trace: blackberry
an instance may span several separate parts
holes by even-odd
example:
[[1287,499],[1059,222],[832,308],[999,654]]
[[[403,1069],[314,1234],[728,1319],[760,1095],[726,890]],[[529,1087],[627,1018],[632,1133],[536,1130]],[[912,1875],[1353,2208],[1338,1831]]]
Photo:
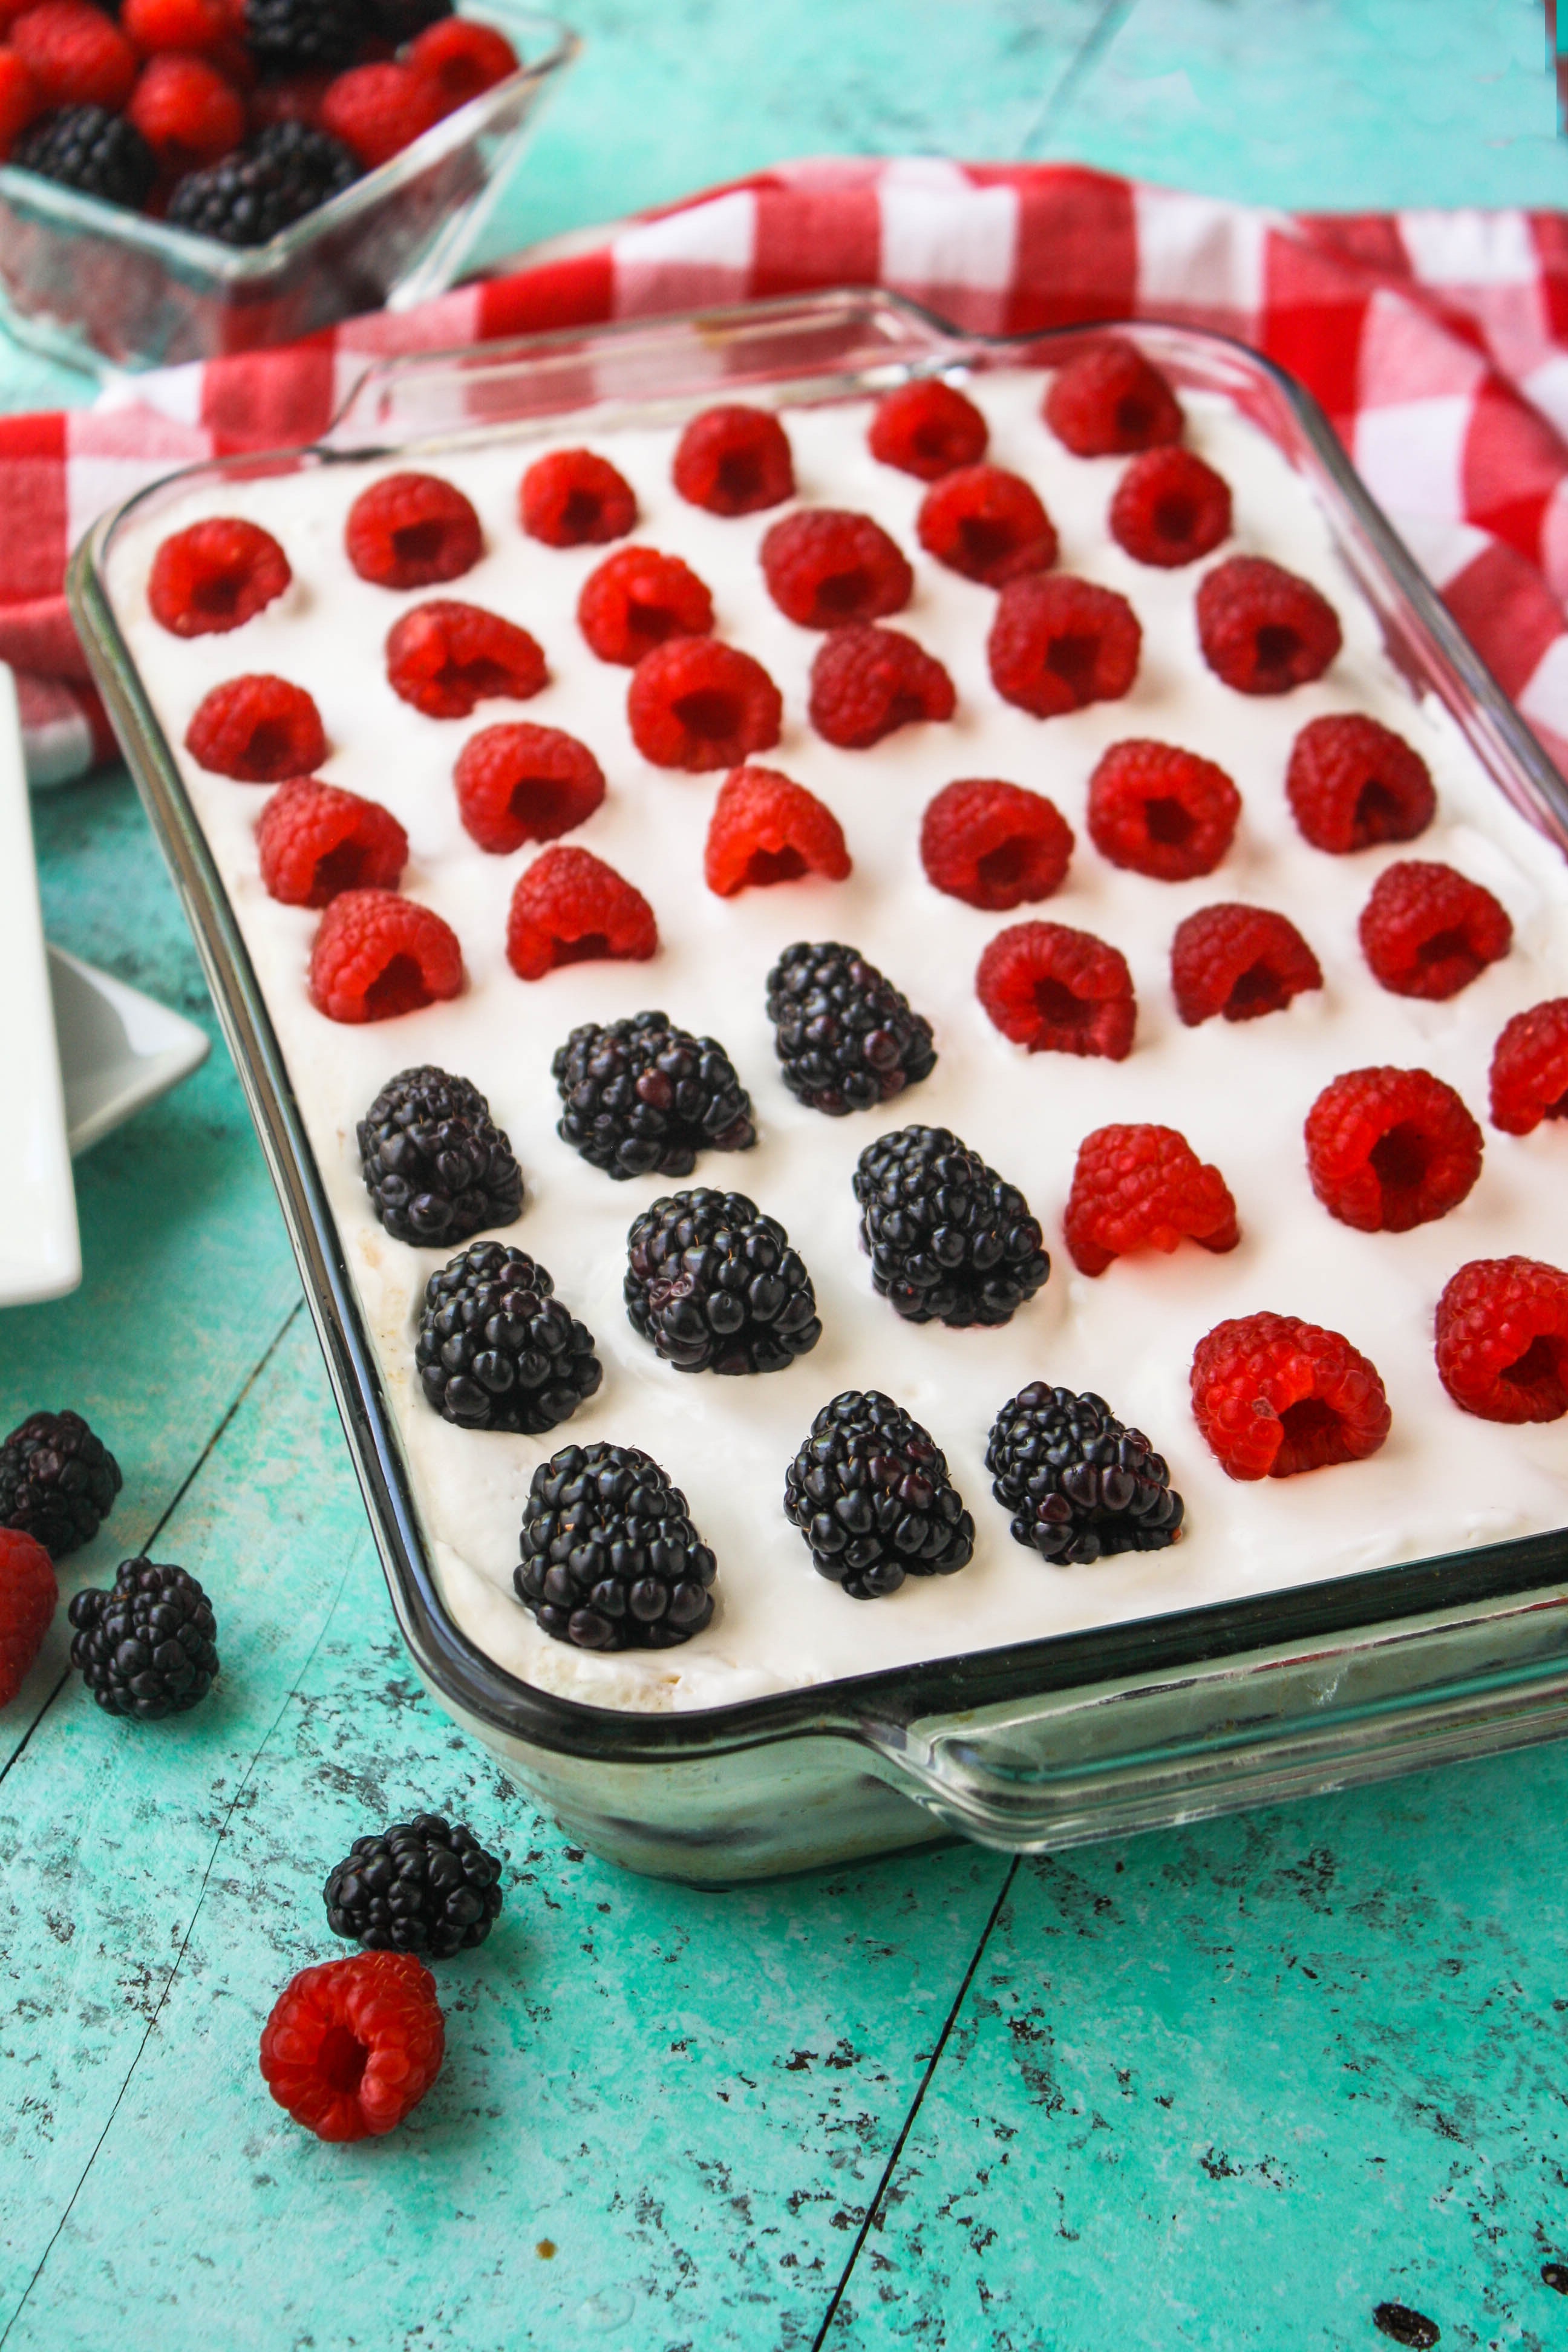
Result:
[[1050,1269],[1041,1230],[1021,1192],[1002,1179],[949,1130],[912,1125],[879,1137],[861,1153],[854,1180],[855,1195],[862,1209],[861,1240],[871,1257],[874,1286],[910,1321],[939,1320],[952,1328],[1002,1325],[1045,1284]]
[[389,43],[395,48],[403,46],[435,23],[453,15],[452,0],[369,0],[372,37]]
[[465,1826],[423,1812],[380,1833],[356,1838],[347,1858],[334,1867],[325,1883],[324,1900],[331,1931],[369,1950],[395,1950],[440,1958],[483,1943],[502,1906],[500,1859],[486,1852]]
[[70,1601],[68,1617],[76,1630],[69,1655],[99,1706],[110,1714],[153,1720],[190,1710],[205,1696],[218,1670],[215,1614],[201,1584],[183,1569],[138,1558],[121,1562],[111,1591],[82,1590]]
[[110,1509],[123,1482],[118,1462],[79,1414],[69,1411],[32,1414],[0,1445],[0,1525],[31,1535],[58,1560],[89,1541]]
[[553,1295],[552,1277],[527,1254],[498,1242],[476,1243],[428,1279],[415,1357],[426,1400],[442,1417],[463,1427],[538,1435],[570,1418],[601,1384],[602,1371],[591,1334]]
[[534,1470],[522,1525],[520,1564],[514,1571],[515,1592],[546,1633],[578,1648],[601,1651],[675,1646],[704,1630],[714,1613],[715,1555],[696,1535],[684,1496],[658,1465],[637,1449],[596,1443],[584,1447],[568,1445]]
[[784,1083],[806,1106],[835,1117],[874,1107],[928,1077],[937,1060],[930,1022],[913,1011],[901,992],[852,947],[834,942],[799,942],[785,950],[767,978],[767,1004]]
[[360,176],[360,165],[350,149],[329,134],[293,120],[268,127],[244,146],[213,164],[185,173],[174,184],[165,215],[172,225],[237,247],[259,247],[342,192]]
[[1176,1540],[1184,1515],[1183,1497],[1170,1487],[1168,1465],[1141,1432],[1125,1427],[1100,1396],[1033,1381],[999,1411],[990,1434],[986,1456],[996,1499],[1015,1513],[1010,1529],[1016,1542],[1036,1549],[1046,1560],[1064,1564],[1086,1563],[1118,1552],[1163,1549]]
[[700,1150],[746,1150],[756,1142],[750,1098],[723,1047],[712,1037],[699,1038],[670,1024],[663,1011],[648,1010],[608,1024],[587,1024],[575,1028],[551,1065],[564,1109],[556,1131],[591,1164],[619,1181],[651,1173],[679,1177],[691,1172]]
[[373,29],[373,11],[361,0],[245,0],[243,14],[244,38],[258,67],[267,78],[316,71],[336,72],[353,64]]
[[815,1347],[822,1333],[810,1276],[782,1225],[742,1194],[701,1188],[660,1198],[640,1213],[630,1227],[624,1291],[629,1319],[663,1359],[680,1370],[736,1374],[778,1371]]
[[391,1236],[416,1245],[441,1246],[458,1243],[486,1228],[510,1224],[521,1213],[523,1180],[506,1134],[496,1127],[486,1098],[468,1080],[427,1065],[402,1071],[383,1087],[356,1129],[363,1175],[378,1219]]
[[896,1591],[907,1576],[947,1575],[964,1568],[973,1553],[974,1525],[950,1477],[945,1457],[927,1431],[892,1400],[879,1391],[846,1391],[818,1412],[807,1437],[786,1472],[784,1510],[807,1540],[817,1572],[859,1601]]
[[141,209],[150,194],[157,175],[157,161],[150,144],[129,119],[95,104],[79,104],[53,110],[28,126],[16,141],[7,158],[11,163],[91,196],[132,209]]

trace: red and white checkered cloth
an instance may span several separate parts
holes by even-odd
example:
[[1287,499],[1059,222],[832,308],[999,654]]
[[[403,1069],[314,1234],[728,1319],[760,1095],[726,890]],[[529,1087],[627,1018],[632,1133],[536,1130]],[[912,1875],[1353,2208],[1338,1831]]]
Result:
[[158,474],[206,456],[308,440],[321,431],[370,356],[834,286],[882,283],[973,331],[1007,331],[1132,316],[1216,327],[1252,344],[1302,379],[1323,404],[1363,476],[1551,754],[1568,770],[1568,215],[1517,211],[1413,211],[1392,215],[1288,215],[1138,184],[1073,166],[959,165],[936,160],[817,160],[782,167],[620,226],[402,316],[371,316],[291,348],[152,374],[92,411],[0,419],[0,652],[21,674],[31,774],[41,783],[81,772],[110,748],[60,590],[68,551],[94,517]]

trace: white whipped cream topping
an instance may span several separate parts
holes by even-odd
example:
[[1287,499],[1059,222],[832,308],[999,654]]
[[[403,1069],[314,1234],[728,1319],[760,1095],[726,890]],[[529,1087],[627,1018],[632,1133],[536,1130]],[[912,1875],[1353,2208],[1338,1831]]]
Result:
[[[787,411],[801,499],[872,513],[910,555],[917,589],[898,625],[942,656],[959,692],[954,722],[906,728],[868,753],[836,751],[805,720],[808,669],[821,638],[784,620],[764,592],[756,549],[779,511],[723,520],[684,505],[668,484],[676,428],[574,429],[552,444],[512,435],[430,462],[474,499],[487,532],[482,562],[445,590],[393,594],[358,580],[342,548],[347,508],[384,463],[201,489],[119,540],[110,581],[121,625],[174,746],[208,688],[246,670],[276,670],[313,693],[331,747],[321,774],[392,809],[413,845],[403,887],[457,929],[469,981],[460,999],[384,1024],[340,1027],[313,1011],[304,983],[317,916],[272,903],[260,885],[253,831],[268,794],[179,761],[265,992],[381,1360],[441,1585],[457,1622],[500,1664],[538,1686],[616,1708],[682,1709],[1237,1597],[1543,1529],[1568,1517],[1568,1423],[1505,1429],[1463,1414],[1442,1391],[1432,1360],[1432,1311],[1446,1279],[1467,1259],[1520,1252],[1562,1264],[1568,1126],[1512,1139],[1485,1123],[1490,1048],[1510,1014],[1568,990],[1568,866],[1501,799],[1441,709],[1411,701],[1307,491],[1267,438],[1215,397],[1188,395],[1189,440],[1232,484],[1237,551],[1266,553],[1320,584],[1342,616],[1345,648],[1321,681],[1276,699],[1247,699],[1213,677],[1199,656],[1191,604],[1205,563],[1169,572],[1138,566],[1108,538],[1103,517],[1121,461],[1074,459],[1039,422],[1040,376],[994,373],[968,385],[991,423],[991,458],[1034,482],[1061,533],[1060,567],[1122,591],[1143,623],[1142,667],[1127,698],[1041,723],[999,699],[984,653],[994,597],[924,557],[913,528],[923,486],[869,457],[864,401]],[[742,1190],[784,1223],[814,1276],[824,1339],[783,1374],[741,1380],[678,1374],[631,1331],[620,1296],[627,1225],[671,1181],[611,1181],[558,1139],[551,1055],[574,1024],[653,1007],[725,1045],[752,1094],[761,1140],[745,1155],[705,1154],[689,1182]],[[615,459],[639,498],[637,541],[683,555],[712,589],[719,633],[763,661],[784,694],[784,740],[765,758],[822,797],[844,824],[855,871],[841,886],[803,880],[720,901],[702,884],[702,844],[721,778],[659,772],[637,754],[624,716],[628,672],[592,657],[574,625],[579,585],[608,550],[552,551],[521,535],[516,484],[542,448],[587,440]],[[596,1337],[604,1386],[570,1423],[542,1439],[458,1430],[426,1407],[412,1354],[425,1280],[446,1257],[391,1241],[370,1213],[353,1126],[390,1075],[424,1061],[468,1076],[487,1095],[525,1171],[526,1209],[505,1236],[534,1255]],[[512,1595],[520,1518],[532,1468],[560,1444],[599,1439],[643,1447],[670,1472],[721,1564],[715,1622],[679,1650],[592,1656],[544,1636]],[[450,771],[478,728],[524,717],[581,736],[604,765],[609,796],[574,838],[638,884],[657,910],[662,946],[650,964],[578,964],[526,985],[503,957],[508,899],[535,845],[501,858],[479,852],[458,824]],[[950,1127],[1027,1195],[1054,1255],[1049,1284],[1001,1331],[907,1326],[872,1289],[850,1185],[857,1157],[875,1134],[912,1121]],[[819,1577],[781,1505],[784,1470],[820,1405],[844,1388],[887,1390],[931,1430],[977,1525],[972,1565],[863,1604]],[[1188,1518],[1175,1548],[1062,1570],[1015,1543],[983,1464],[995,1410],[1033,1378],[1098,1391],[1168,1457]],[[1373,1460],[1282,1481],[1233,1483],[1205,1448],[1188,1404],[1193,1346],[1217,1321],[1268,1307],[1342,1330],[1378,1365],[1393,1405],[1393,1434]],[[1403,1235],[1353,1233],[1317,1204],[1306,1174],[1301,1122],[1321,1087],[1351,1067],[1421,1065],[1456,1087],[1486,1129],[1483,1175],[1457,1212]],[[797,1106],[779,1078],[763,982],[779,951],[800,938],[853,942],[933,1021],[941,1059],[931,1080],[878,1111],[835,1121]],[[1170,1123],[1226,1177],[1244,1237],[1223,1257],[1187,1244],[1079,1276],[1059,1232],[1079,1141],[1094,1127],[1126,1120]],[[979,952],[1003,925],[1038,916],[1094,931],[1127,955],[1139,995],[1136,1045],[1125,1063],[1022,1052],[992,1027],[973,989]],[[1142,734],[1215,758],[1239,785],[1245,808],[1233,849],[1213,876],[1175,887],[1111,868],[1087,839],[1085,785],[1107,744]],[[1439,816],[1417,845],[1333,858],[1301,842],[1282,792],[1289,743],[1309,718],[1343,710],[1378,716],[1419,749],[1438,784]],[[1447,861],[1497,893],[1515,922],[1514,951],[1446,1004],[1400,999],[1377,986],[1359,952],[1355,920],[1380,870],[1405,855]],[[921,813],[957,776],[1000,776],[1049,794],[1079,836],[1065,887],[1046,904],[988,916],[931,889],[917,856]],[[426,719],[393,695],[382,652],[390,625],[426,593],[456,596],[507,614],[543,644],[552,682],[526,706],[488,702],[462,723]],[[1319,954],[1326,986],[1263,1020],[1183,1028],[1170,995],[1168,945],[1182,917],[1222,898],[1286,910]],[[144,580],[165,532],[217,512],[253,516],[281,539],[295,572],[290,590],[241,631],[182,642],[151,620]]]

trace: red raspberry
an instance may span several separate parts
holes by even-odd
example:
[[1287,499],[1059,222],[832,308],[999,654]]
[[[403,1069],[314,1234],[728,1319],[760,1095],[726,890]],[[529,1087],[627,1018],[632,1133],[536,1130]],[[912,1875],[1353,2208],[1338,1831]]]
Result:
[[310,997],[319,1011],[336,1022],[357,1024],[397,1017],[459,994],[465,982],[461,952],[455,932],[434,910],[383,888],[351,888],[334,897],[325,909],[311,952],[309,981]]
[[292,572],[281,546],[269,533],[247,520],[216,518],[190,526],[163,541],[150,571],[147,593],[152,614],[167,631],[183,637],[233,631],[255,616],[289,587]]
[[596,811],[605,796],[605,782],[598,761],[585,744],[560,730],[529,723],[510,723],[481,729],[465,745],[453,772],[459,812],[465,828],[480,847],[493,854],[510,854],[530,840],[548,842],[577,827]]
[[706,636],[712,630],[714,614],[710,593],[702,580],[679,559],[642,546],[629,546],[610,556],[589,575],[578,598],[578,624],[592,651],[604,661],[635,667],[654,647],[678,637]]
[[868,434],[869,450],[878,460],[931,482],[955,468],[972,465],[984,456],[988,441],[988,427],[983,414],[963,393],[937,379],[927,378],[897,386],[879,400]]
[[33,75],[45,107],[52,109],[90,102],[117,112],[130,97],[137,75],[137,58],[129,40],[108,16],[83,0],[43,0],[15,19],[10,30],[10,43]]
[[1089,934],[1052,922],[1031,921],[1006,928],[988,943],[975,974],[977,992],[989,1017],[1003,1034],[1031,1051],[1056,1051],[1121,1060],[1130,1053],[1137,1013],[1130,970],[1119,950]]
[[544,656],[536,640],[524,629],[482,608],[453,600],[432,600],[409,610],[391,628],[385,645],[388,680],[397,696],[426,715],[442,719],[468,717],[481,699],[529,699],[542,689],[549,677]]
[[1131,604],[1113,591],[1066,575],[1046,578],[1033,576],[1011,582],[1004,588],[986,644],[992,682],[1004,698],[1040,718],[1063,714],[1095,701],[1119,698],[1128,692],[1138,672],[1142,629]]
[[436,2082],[444,2056],[444,2021],[431,1972],[411,1953],[372,1950],[305,1969],[292,1979],[274,2006],[260,2038],[260,2069],[273,2098],[297,2121],[328,2142],[352,2142],[389,2132],[405,2118]]
[[0,160],[8,153],[13,142],[41,110],[43,102],[37,82],[23,60],[12,50],[0,47]]
[[1284,1010],[1297,994],[1322,987],[1322,974],[1317,958],[1294,925],[1277,912],[1236,903],[1220,903],[1201,909],[1178,925],[1172,945],[1172,982],[1178,1012],[1183,1024],[1194,1027],[1218,1014],[1231,1023],[1249,1020]]
[[58,1604],[58,1588],[53,1563],[44,1546],[20,1530],[0,1527],[0,1708],[9,1705],[16,1696],[39,1651]]
[[1512,938],[1511,919],[1488,890],[1441,863],[1406,860],[1390,865],[1377,879],[1359,922],[1362,947],[1373,974],[1385,989],[1404,996],[1436,1001],[1447,1000],[1473,982],[1485,967],[1508,954]]
[[200,55],[226,43],[233,31],[232,15],[223,0],[123,0],[119,13],[121,29],[136,49],[148,55],[170,51]]
[[674,638],[648,652],[636,667],[627,693],[627,717],[633,739],[645,759],[658,766],[698,772],[733,767],[778,742],[782,720],[782,697],[765,669],[749,655],[706,636]]
[[708,409],[691,420],[683,432],[673,460],[672,479],[680,497],[716,514],[732,517],[775,506],[795,494],[793,455],[782,423],[773,413],[733,404]]
[[473,567],[484,550],[478,513],[465,495],[449,483],[430,475],[405,471],[385,477],[360,494],[352,506],[345,527],[345,548],[353,569],[365,581],[394,590],[427,587],[455,579]]
[[327,757],[327,741],[317,705],[307,690],[269,673],[239,677],[212,688],[199,705],[187,730],[184,746],[205,769],[245,782],[271,783],[307,774]]
[[165,172],[173,175],[209,163],[241,143],[247,119],[242,100],[210,63],[196,56],[166,53],[154,55],[142,68],[125,112],[153,148]]
[[1072,831],[1053,803],[1042,795],[997,779],[956,780],[937,794],[925,810],[921,835],[921,858],[928,879],[940,890],[985,911],[1003,911],[1047,898],[1061,886],[1075,845]]
[[899,545],[868,515],[816,508],[798,511],[771,526],[761,544],[761,562],[769,593],[786,616],[803,626],[824,630],[876,620],[901,610],[912,593],[913,573]]
[[[552,452],[536,460],[523,474],[519,493],[520,520],[524,532],[555,548],[605,543],[625,536],[636,524],[637,505],[630,485],[608,460],[584,447]],[[455,17],[445,20],[447,26],[464,26],[468,21]],[[489,29],[468,24],[468,30]]]
[[322,107],[333,77],[325,71],[297,75],[261,84],[247,95],[247,113],[252,131],[259,131],[287,121],[302,121],[316,129],[321,127]]
[[1531,1132],[1545,1118],[1568,1118],[1568,997],[1546,1002],[1511,1017],[1499,1036],[1490,1068],[1490,1118],[1504,1132],[1521,1136]]
[[867,624],[831,631],[813,661],[808,710],[812,724],[826,740],[841,748],[866,750],[905,724],[951,719],[957,702],[951,678],[942,664],[905,634]]
[[1379,722],[1360,715],[1330,715],[1308,722],[1292,745],[1285,787],[1299,830],[1310,845],[1330,854],[1345,854],[1384,842],[1405,842],[1421,835],[1436,813],[1436,796],[1427,765],[1407,743]]
[[257,830],[261,877],[268,895],[281,903],[321,908],[345,890],[395,890],[408,856],[408,840],[403,826],[381,805],[313,778],[302,777],[284,784],[267,804]]
[[1064,1239],[1077,1266],[1085,1276],[1099,1276],[1118,1257],[1148,1247],[1171,1255],[1184,1237],[1216,1254],[1237,1247],[1239,1235],[1234,1200],[1218,1170],[1202,1162],[1178,1130],[1157,1125],[1113,1125],[1093,1131],[1080,1145],[1064,1221]]
[[536,982],[559,966],[591,960],[647,961],[656,953],[658,942],[655,916],[645,897],[610,866],[585,850],[572,845],[546,848],[521,875],[511,898],[506,941],[508,960],[520,979]]
[[1483,1133],[1455,1090],[1426,1070],[1375,1067],[1351,1072],[1331,1082],[1314,1101],[1305,1125],[1308,1168],[1314,1192],[1333,1217],[1361,1232],[1404,1232],[1445,1215],[1467,1197],[1481,1171]]
[[1365,1458],[1381,1448],[1392,1419],[1376,1368],[1341,1335],[1291,1317],[1265,1312],[1221,1323],[1198,1342],[1190,1374],[1194,1412],[1205,1438],[1228,1476],[1240,1481],[1281,1477]]
[[1103,754],[1089,781],[1087,815],[1090,835],[1102,855],[1115,866],[1170,883],[1209,874],[1229,850],[1241,808],[1240,795],[1229,776],[1217,765],[1181,748],[1135,738],[1112,746]]
[[1436,1359],[1439,1376],[1449,1395],[1463,1410],[1492,1422],[1516,1423],[1553,1421],[1568,1411],[1568,1274],[1542,1262],[1515,1256],[1473,1261],[1460,1267],[1444,1289],[1436,1314]]
[[401,152],[447,112],[437,84],[395,60],[359,65],[338,76],[328,87],[321,107],[321,128],[347,145],[367,169],[374,169]]
[[705,880],[714,894],[729,898],[748,887],[765,887],[815,874],[833,882],[846,879],[852,867],[841,827],[831,811],[813,794],[784,774],[763,767],[744,766],[736,769],[721,786],[710,824],[704,852]]
[[1237,555],[1206,574],[1196,592],[1195,607],[1201,649],[1209,667],[1234,690],[1254,696],[1278,696],[1321,676],[1341,650],[1342,632],[1335,611],[1310,583],[1265,559]]
[[1184,566],[1212,551],[1229,535],[1232,526],[1232,500],[1228,484],[1213,467],[1186,449],[1170,446],[1151,451],[1134,459],[1123,474],[1110,506],[1108,520],[1111,535],[1132,559],[1146,565],[1170,569]]
[[405,52],[405,62],[418,76],[434,85],[439,96],[443,113],[449,112],[518,71],[520,62],[513,48],[501,34],[486,25],[452,16],[429,26],[416,38]]
[[1165,378],[1131,344],[1119,338],[1105,338],[1064,364],[1052,378],[1041,407],[1045,422],[1069,450],[1083,457],[1131,453],[1179,441],[1184,425],[1183,413]]
[[923,499],[917,520],[918,537],[925,551],[952,570],[984,585],[1000,588],[1008,581],[1049,569],[1058,557],[1058,537],[1047,512],[1030,485],[1018,476],[993,465],[976,464],[946,473]]

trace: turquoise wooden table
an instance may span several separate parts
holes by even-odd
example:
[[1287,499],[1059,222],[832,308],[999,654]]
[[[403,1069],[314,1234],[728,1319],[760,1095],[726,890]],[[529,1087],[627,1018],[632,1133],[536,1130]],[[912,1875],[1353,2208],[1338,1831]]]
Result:
[[[150,1728],[104,1719],[65,1672],[64,1612],[24,1694],[0,1719],[0,2342],[12,2352],[264,2347],[415,2352],[921,2347],[1033,2352],[1144,2347],[1549,2347],[1568,2342],[1568,1991],[1557,1874],[1568,1752],[1558,1748],[1134,1843],[1019,1864],[966,1848],[727,1896],[634,1880],[566,1845],[420,1696],[400,1646],[261,1158],[222,1045],[195,1081],[103,1144],[78,1171],[87,1280],[68,1302],[0,1316],[0,1427],[37,1406],[79,1406],[114,1444],[127,1478],[110,1531],[67,1566],[68,1591],[140,1547],[190,1566],[216,1597],[225,1674],[199,1713]],[[833,148],[1070,156],[1245,197],[1307,205],[1568,201],[1568,145],[1554,138],[1539,0],[574,0],[590,45],[495,229],[496,249],[788,155]],[[290,1971],[329,1953],[321,1882],[355,1835],[425,1806],[456,1813],[506,1858],[506,1910],[488,1946],[443,1968],[450,2055],[435,2091],[392,2141],[321,2146],[270,2105],[255,2067],[259,2024]],[[195,958],[127,781],[110,774],[36,804],[49,935],[211,1024]],[[85,398],[87,387],[20,353],[2,355],[0,401]]]

